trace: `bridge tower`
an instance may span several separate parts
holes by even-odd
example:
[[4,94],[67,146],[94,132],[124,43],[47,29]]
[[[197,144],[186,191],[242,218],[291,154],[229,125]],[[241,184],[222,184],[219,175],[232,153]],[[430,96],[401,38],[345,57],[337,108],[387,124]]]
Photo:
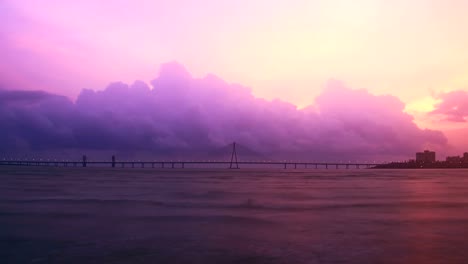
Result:
[[87,159],[86,155],[83,155],[82,160],[82,166],[85,167],[87,166]]
[[239,169],[238,161],[237,159],[236,146],[236,142],[233,142],[233,146],[231,158],[230,167],[228,168],[233,169]]

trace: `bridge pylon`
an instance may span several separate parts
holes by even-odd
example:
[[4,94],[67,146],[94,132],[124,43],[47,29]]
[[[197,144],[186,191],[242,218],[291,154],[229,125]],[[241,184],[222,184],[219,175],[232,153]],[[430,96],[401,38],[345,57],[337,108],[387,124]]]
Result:
[[233,146],[231,158],[230,165],[230,167],[228,168],[233,169],[239,169],[238,161],[237,157],[236,148],[236,142],[233,142]]

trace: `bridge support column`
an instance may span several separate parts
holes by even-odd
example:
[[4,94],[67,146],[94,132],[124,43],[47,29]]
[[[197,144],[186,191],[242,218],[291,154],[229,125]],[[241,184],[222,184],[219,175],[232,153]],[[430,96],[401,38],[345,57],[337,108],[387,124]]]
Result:
[[87,159],[86,155],[83,155],[82,160],[82,165],[83,167],[87,167]]
[[295,169],[297,169],[297,163],[295,163],[294,166]]
[[112,168],[115,168],[116,159],[114,154],[112,157]]
[[287,163],[284,163],[284,169],[288,168],[287,167]]

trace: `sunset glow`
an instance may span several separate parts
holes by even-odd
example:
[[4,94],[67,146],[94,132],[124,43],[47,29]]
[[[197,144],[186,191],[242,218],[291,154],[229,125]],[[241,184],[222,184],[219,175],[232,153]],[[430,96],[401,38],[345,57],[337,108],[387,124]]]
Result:
[[238,83],[251,88],[254,96],[271,100],[277,98],[295,105],[300,109],[315,105],[316,100],[331,79],[340,80],[353,89],[365,89],[374,95],[393,95],[405,103],[405,111],[414,116],[416,124],[422,128],[441,129],[451,127],[433,116],[427,116],[440,101],[439,95],[458,90],[467,91],[468,83],[468,32],[467,1],[458,0],[440,1],[436,0],[394,1],[379,0],[255,1],[184,0],[166,1],[142,0],[137,1],[5,0],[0,3],[0,12],[4,25],[0,30],[0,54],[3,58],[0,64],[0,85],[7,89],[43,90],[66,95],[74,100],[83,88],[98,90],[115,80],[131,83],[135,80],[151,81],[157,75],[160,65],[169,61],[178,61],[194,76],[200,78],[212,73],[229,83]]

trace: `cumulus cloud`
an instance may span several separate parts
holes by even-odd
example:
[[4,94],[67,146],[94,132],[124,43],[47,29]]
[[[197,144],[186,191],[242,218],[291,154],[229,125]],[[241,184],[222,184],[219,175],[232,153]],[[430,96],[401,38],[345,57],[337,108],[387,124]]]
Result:
[[436,108],[429,114],[434,115],[438,115],[442,116],[444,120],[452,122],[467,122],[468,114],[468,91],[451,91],[453,92],[444,93],[437,97],[442,101],[436,105]]
[[292,104],[279,100],[268,101],[254,97],[248,88],[234,84],[229,84],[212,74],[202,78],[193,78],[181,64],[169,63],[162,66],[158,77],[149,85],[139,80],[130,85],[119,82],[111,83],[103,91],[83,90],[74,103],[65,97],[43,92],[19,91],[0,91],[0,153],[27,151],[35,152],[57,150],[109,151],[121,153],[149,153],[155,157],[202,158],[230,153],[227,144],[238,142],[242,151],[240,158],[254,157],[258,158],[316,160],[363,160],[372,158],[385,159],[397,157],[406,157],[427,146],[444,147],[448,142],[441,132],[418,128],[414,123],[411,116],[403,112],[404,104],[394,96],[375,96],[364,90],[353,90],[336,81],[331,81],[313,105],[300,110]]

